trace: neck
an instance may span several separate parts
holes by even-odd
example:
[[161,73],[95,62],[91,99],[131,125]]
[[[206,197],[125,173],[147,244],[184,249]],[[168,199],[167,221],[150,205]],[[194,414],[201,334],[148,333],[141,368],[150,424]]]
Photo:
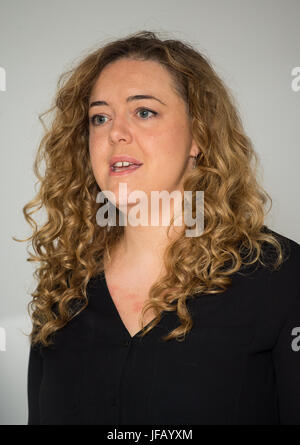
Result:
[[[131,225],[127,219],[127,225],[124,226],[124,234],[116,249],[118,253],[117,257],[122,258],[126,265],[132,266],[138,264],[145,266],[145,271],[147,270],[146,266],[154,263],[163,265],[163,256],[166,249],[170,243],[179,238],[182,232],[185,228],[185,224],[177,225],[172,225],[168,233],[169,226],[162,224],[161,212],[158,225],[151,225],[149,221],[151,220],[149,215],[148,225],[144,226],[143,225],[135,226]],[[172,218],[174,214],[174,206],[171,205],[170,213]]]

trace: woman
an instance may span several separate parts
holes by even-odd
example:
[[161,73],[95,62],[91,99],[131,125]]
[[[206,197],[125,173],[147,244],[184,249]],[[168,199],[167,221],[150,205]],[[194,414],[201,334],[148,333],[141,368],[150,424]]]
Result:
[[[41,263],[35,274],[39,282],[30,303],[33,323],[28,373],[29,424],[279,424],[300,423],[300,287],[297,277],[300,261],[300,245],[265,226],[265,205],[270,198],[256,180],[257,156],[244,130],[233,99],[228,90],[205,58],[188,44],[174,40],[161,40],[152,32],[143,31],[110,43],[88,55],[66,77],[59,89],[51,111],[55,111],[53,124],[42,139],[34,168],[41,184],[37,197],[24,207],[24,215],[34,229],[31,239],[35,252],[28,260]],[[151,224],[151,191],[193,191],[204,191],[204,226],[200,236],[186,236],[187,220],[175,226],[175,205],[170,205],[171,223],[167,226]],[[124,225],[119,222],[134,208],[129,196],[134,191],[144,191],[142,201],[149,213],[146,225]],[[96,198],[102,190],[108,198],[114,194],[115,201],[109,199],[116,211],[117,224],[105,225],[97,222],[97,212],[105,204]],[[40,229],[35,226],[29,208],[46,208],[48,219]],[[37,168],[43,159],[47,165],[43,176]],[[126,194],[120,195],[120,182],[126,185]],[[134,165],[115,164],[129,159]]]

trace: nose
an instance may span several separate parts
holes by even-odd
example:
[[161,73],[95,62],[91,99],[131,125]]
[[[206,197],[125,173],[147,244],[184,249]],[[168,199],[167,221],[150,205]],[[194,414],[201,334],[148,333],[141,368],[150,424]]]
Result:
[[131,142],[132,136],[128,126],[128,124],[124,118],[120,117],[119,118],[115,118],[111,126],[109,133],[109,138],[112,143],[117,143],[121,140],[123,140],[127,142]]

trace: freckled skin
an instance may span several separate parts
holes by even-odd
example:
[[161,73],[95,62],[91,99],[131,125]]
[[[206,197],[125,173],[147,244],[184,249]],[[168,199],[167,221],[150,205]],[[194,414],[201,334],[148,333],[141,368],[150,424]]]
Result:
[[132,310],[136,313],[142,312],[141,311],[144,303],[142,302],[138,302],[138,301],[134,303],[132,307]]
[[109,288],[110,292],[111,293],[116,293],[118,290],[118,286],[114,285],[110,285],[110,290]]
[[129,308],[130,307],[133,312],[136,313],[140,313],[142,309],[144,301],[139,301],[139,295],[135,294],[128,294],[120,298],[116,298],[115,295],[112,295],[115,305],[118,309],[118,310],[124,307],[124,305]]
[[[141,294],[134,293],[122,294],[118,286],[110,286],[110,289],[114,289],[113,294],[110,290],[110,294],[116,309],[126,328],[129,332],[131,336],[135,335],[141,328],[141,327],[137,321],[137,319],[141,313],[145,301],[145,297],[141,299]],[[148,313],[145,319],[146,324],[150,322],[154,318],[155,314],[152,312]]]
[[129,301],[133,312],[137,313],[141,312],[143,305],[143,301],[139,301],[140,297],[139,295],[135,293],[131,293],[124,295],[121,298],[120,294],[120,290],[119,287],[115,285],[111,285],[109,289],[112,298],[117,309],[120,310],[124,305],[129,306]]
[[137,294],[129,294],[125,296],[126,301],[127,300],[130,299],[128,300],[133,300],[139,297],[138,296]]

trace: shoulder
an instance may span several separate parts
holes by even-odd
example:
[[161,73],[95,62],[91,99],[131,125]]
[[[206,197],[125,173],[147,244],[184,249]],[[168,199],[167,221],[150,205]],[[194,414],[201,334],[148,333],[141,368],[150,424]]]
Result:
[[[273,230],[266,226],[264,226],[262,230],[263,233],[272,235],[277,242],[277,247],[269,241],[265,240],[261,243],[261,248],[259,260],[249,265],[250,260],[253,260],[254,256],[257,253],[253,251],[249,259],[249,250],[244,248],[240,249],[241,254],[245,253],[246,257],[245,262],[238,272],[238,275],[255,276],[262,279],[271,274],[272,278],[280,279],[284,279],[285,276],[293,276],[295,280],[299,271],[300,259],[300,244],[294,240],[280,233]],[[278,247],[280,247],[282,258],[280,264],[275,267],[279,254]]]
[[[282,270],[282,273],[292,273],[296,275],[296,272],[299,272],[300,260],[300,244],[294,240],[288,237],[265,226],[264,231],[265,233],[269,233],[273,235],[279,243],[282,249],[283,261],[278,270]],[[267,243],[263,243],[263,258],[273,259],[276,252],[275,247]]]
[[300,264],[300,244],[294,240],[286,236],[281,233],[264,226],[263,232],[273,235],[281,248],[282,256],[282,262],[276,267],[274,266],[278,257],[278,250],[270,243],[266,241],[262,242],[260,260],[250,265],[244,264],[237,273],[234,278],[235,285],[239,287],[240,291],[247,294],[255,295],[255,300],[257,297],[257,302],[269,307],[274,305],[278,310],[278,316],[285,313],[291,306],[296,301],[300,300],[300,282],[299,278]]
[[[296,307],[300,308],[300,282],[299,278],[300,264],[300,244],[294,240],[284,235],[269,228],[265,229],[274,236],[280,244],[283,252],[283,261],[277,269],[264,269],[259,275],[260,286],[267,298],[268,303],[275,305],[278,311],[278,315],[279,319],[284,319],[291,310]],[[274,255],[274,248],[268,244],[268,247],[265,247],[265,257],[269,259]]]

